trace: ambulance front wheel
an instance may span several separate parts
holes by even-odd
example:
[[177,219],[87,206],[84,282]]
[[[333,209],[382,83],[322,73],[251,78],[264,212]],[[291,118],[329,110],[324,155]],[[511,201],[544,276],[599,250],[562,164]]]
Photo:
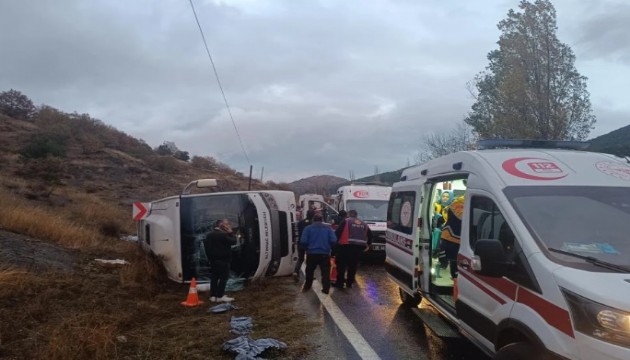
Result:
[[413,296],[404,291],[402,288],[399,288],[399,295],[404,305],[412,307],[417,306],[421,301],[421,296],[417,294]]
[[493,359],[496,360],[522,360],[537,359],[541,359],[541,355],[537,348],[531,344],[527,342],[516,342],[503,346],[495,355]]

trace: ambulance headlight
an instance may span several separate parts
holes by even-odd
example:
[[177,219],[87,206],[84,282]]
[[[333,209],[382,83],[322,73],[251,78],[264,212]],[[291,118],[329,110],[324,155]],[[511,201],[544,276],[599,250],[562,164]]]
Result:
[[592,337],[608,342],[627,347],[630,347],[630,313],[601,304],[576,294],[565,289],[562,289],[563,294],[569,306],[575,329],[580,332]]

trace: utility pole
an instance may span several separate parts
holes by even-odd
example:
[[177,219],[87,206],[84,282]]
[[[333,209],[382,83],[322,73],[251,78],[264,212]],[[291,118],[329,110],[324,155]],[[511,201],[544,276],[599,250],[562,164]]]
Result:
[[253,165],[250,165],[249,177],[248,190],[248,191],[251,190],[252,178]]

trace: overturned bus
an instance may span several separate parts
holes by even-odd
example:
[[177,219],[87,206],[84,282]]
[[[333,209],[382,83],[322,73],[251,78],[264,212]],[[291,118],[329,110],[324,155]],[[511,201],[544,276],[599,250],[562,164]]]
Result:
[[274,190],[222,192],[190,194],[190,190],[195,187],[200,188],[214,187],[218,183],[213,179],[204,179],[194,181],[187,185],[182,194],[169,197],[143,204],[143,214],[138,218],[138,240],[144,249],[153,253],[162,259],[169,278],[178,282],[189,282],[194,276],[198,282],[210,281],[210,269],[202,241],[213,228],[213,224],[220,219],[227,219],[232,223],[237,242],[232,248],[231,277],[254,279],[266,276],[283,276],[292,274],[297,254],[294,220],[295,214],[295,200],[293,192]]

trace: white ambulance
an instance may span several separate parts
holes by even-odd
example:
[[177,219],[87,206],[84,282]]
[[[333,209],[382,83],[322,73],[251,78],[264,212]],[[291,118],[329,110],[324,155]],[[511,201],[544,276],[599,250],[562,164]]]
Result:
[[139,241],[145,249],[162,258],[168,277],[177,282],[189,282],[194,276],[198,282],[209,281],[209,268],[202,241],[212,229],[215,221],[226,218],[233,224],[233,230],[239,243],[234,246],[231,267],[231,276],[240,278],[253,279],[265,276],[286,276],[292,273],[297,258],[295,219],[295,195],[289,191],[239,191],[190,194],[190,190],[196,187],[203,188],[216,186],[216,179],[204,179],[191,182],[181,194],[154,201],[147,204],[147,215],[138,221],[138,235]]
[[[454,153],[404,171],[400,182],[394,183],[388,211],[386,271],[399,288],[402,300],[422,317],[423,311],[438,310],[438,318],[456,329],[495,359],[630,359],[630,158],[567,149],[585,143],[567,142],[515,141],[480,141],[481,150]],[[460,243],[456,258],[444,265],[437,257],[432,238],[436,203],[443,191],[451,191],[455,197],[463,196]],[[423,299],[432,306],[414,308]],[[458,273],[451,277],[450,266],[456,266]]]
[[360,219],[367,223],[373,235],[373,241],[370,252],[376,255],[384,255],[385,249],[385,236],[386,224],[387,206],[391,191],[391,187],[366,183],[354,183],[352,184],[339,187],[337,191],[337,195],[334,199],[333,207],[338,211],[345,210],[356,210]]

